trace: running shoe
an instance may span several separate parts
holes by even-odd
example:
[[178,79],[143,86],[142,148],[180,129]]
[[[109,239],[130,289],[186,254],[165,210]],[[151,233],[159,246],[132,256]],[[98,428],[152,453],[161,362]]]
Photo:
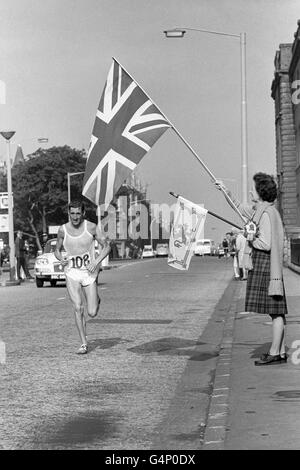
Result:
[[87,352],[87,344],[82,344],[79,349],[78,348],[77,354],[86,354]]

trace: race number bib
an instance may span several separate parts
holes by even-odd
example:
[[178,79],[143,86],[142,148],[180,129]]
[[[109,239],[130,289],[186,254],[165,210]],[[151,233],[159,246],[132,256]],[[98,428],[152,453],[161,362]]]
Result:
[[90,254],[88,253],[86,253],[82,255],[70,256],[69,259],[69,268],[84,269],[89,265],[90,261]]

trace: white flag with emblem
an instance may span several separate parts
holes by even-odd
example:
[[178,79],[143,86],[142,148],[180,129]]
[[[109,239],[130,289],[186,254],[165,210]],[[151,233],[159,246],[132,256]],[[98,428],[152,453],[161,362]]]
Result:
[[188,270],[191,259],[194,253],[195,242],[199,236],[204,226],[207,210],[202,207],[201,206],[179,196],[174,216],[174,222],[171,231],[169,242],[169,251],[168,264],[173,267],[180,270]]

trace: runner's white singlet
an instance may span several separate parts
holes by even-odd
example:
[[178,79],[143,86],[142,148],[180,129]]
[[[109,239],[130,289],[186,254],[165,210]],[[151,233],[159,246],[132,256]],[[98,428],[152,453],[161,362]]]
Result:
[[87,266],[91,261],[95,259],[94,238],[92,234],[87,229],[87,221],[84,219],[84,230],[80,235],[76,236],[70,235],[67,230],[66,224],[62,225],[64,232],[64,238],[63,245],[68,257],[68,264],[65,268],[65,275],[85,286],[89,285],[97,279],[98,271],[91,273],[87,270]]

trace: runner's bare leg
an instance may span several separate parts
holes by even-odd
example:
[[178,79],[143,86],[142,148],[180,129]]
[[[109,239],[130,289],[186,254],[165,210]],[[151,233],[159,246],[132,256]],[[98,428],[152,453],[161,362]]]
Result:
[[75,322],[77,327],[81,342],[81,344],[87,344],[86,331],[86,323],[84,315],[84,308],[82,298],[82,287],[79,282],[74,280],[67,277],[66,281],[67,285],[67,289],[69,294],[70,299],[73,305],[75,316]]
[[83,287],[85,293],[87,305],[87,312],[90,317],[95,317],[98,313],[100,306],[101,299],[100,298],[98,294],[97,285],[96,281],[91,284]]

